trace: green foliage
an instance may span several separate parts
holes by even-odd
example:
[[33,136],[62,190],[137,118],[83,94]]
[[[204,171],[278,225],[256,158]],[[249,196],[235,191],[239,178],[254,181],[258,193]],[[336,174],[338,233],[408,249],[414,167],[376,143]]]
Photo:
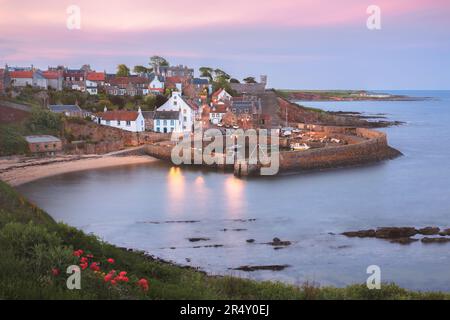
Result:
[[247,77],[243,79],[244,82],[248,84],[253,84],[257,83],[254,77]]
[[61,115],[53,113],[47,110],[40,108],[33,108],[30,117],[26,121],[26,127],[30,134],[48,134],[57,135],[60,133],[62,126],[62,122]]
[[119,77],[128,77],[130,74],[130,69],[124,64],[120,64],[117,66],[117,70],[116,75]]
[[134,73],[139,74],[143,74],[150,73],[152,70],[152,68],[148,68],[144,66],[140,65],[136,65],[138,66],[134,66],[133,71]]
[[24,138],[20,133],[20,128],[16,125],[0,125],[0,156],[6,156],[18,154],[24,154],[28,153],[29,149],[28,150],[28,145]]
[[155,55],[155,56],[150,57],[150,65],[165,66],[169,66],[169,62],[164,58],[160,56]]

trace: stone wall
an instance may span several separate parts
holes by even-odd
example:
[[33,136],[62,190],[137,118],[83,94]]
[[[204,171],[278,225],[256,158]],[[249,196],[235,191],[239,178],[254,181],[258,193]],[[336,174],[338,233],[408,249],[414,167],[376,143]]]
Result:
[[[331,168],[341,167],[361,164],[390,159],[400,155],[400,152],[388,146],[387,137],[385,133],[380,132],[363,128],[355,128],[356,137],[366,139],[362,141],[356,139],[348,145],[324,148],[320,149],[312,149],[305,151],[290,151],[280,152],[280,170],[284,171],[289,170],[307,170]],[[334,135],[342,135],[347,140],[352,138],[352,136],[343,135],[348,128],[324,127],[324,131]]]
[[170,135],[166,134],[151,132],[134,133],[116,128],[104,126],[89,122],[80,121],[66,121],[64,125],[64,130],[66,141],[64,149],[67,153],[74,154],[102,154],[111,152],[121,150],[127,147],[133,147],[145,144],[153,143],[170,139]]

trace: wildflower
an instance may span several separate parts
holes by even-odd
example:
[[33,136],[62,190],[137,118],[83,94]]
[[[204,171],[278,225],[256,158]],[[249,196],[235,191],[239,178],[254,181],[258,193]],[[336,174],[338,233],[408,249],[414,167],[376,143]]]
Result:
[[111,281],[113,278],[113,274],[110,273],[108,274],[104,277],[104,281],[107,282]]
[[86,257],[81,257],[80,262],[83,263],[88,263],[88,258]]
[[84,251],[80,249],[75,251],[74,250],[73,255],[77,257],[81,257],[83,255]]
[[127,272],[123,271],[119,273],[119,276],[123,277],[127,275]]
[[107,262],[111,264],[114,264],[115,262],[116,261],[112,258],[108,258],[110,259],[107,259]]
[[88,265],[88,264],[86,261],[85,263],[81,263],[80,266],[82,270],[83,270],[87,269]]
[[100,271],[100,267],[99,267],[97,262],[93,262],[90,267],[91,270],[96,271]]
[[60,270],[57,268],[53,268],[52,271],[52,275],[54,276],[58,276],[60,274]]
[[111,284],[114,286],[118,283],[114,280],[111,280]]
[[137,282],[137,285],[142,288],[143,291],[148,291],[149,289],[149,287],[148,280],[144,278],[143,278],[141,279]]

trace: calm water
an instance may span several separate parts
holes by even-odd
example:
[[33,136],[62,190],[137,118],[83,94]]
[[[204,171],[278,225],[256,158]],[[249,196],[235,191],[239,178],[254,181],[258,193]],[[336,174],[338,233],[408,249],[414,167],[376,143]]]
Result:
[[[420,243],[402,246],[375,239],[349,239],[336,234],[346,231],[387,226],[418,226],[436,225],[450,228],[450,92],[428,92],[406,92],[410,95],[435,97],[429,101],[404,102],[308,102],[304,104],[331,110],[361,111],[370,114],[384,113],[391,119],[405,121],[407,125],[386,129],[390,144],[403,152],[404,156],[395,160],[364,167],[262,179],[243,180],[235,179],[232,175],[172,168],[162,163],[91,171],[49,178],[20,187],[20,191],[46,210],[56,219],[96,234],[107,241],[121,246],[142,249],[162,258],[184,264],[196,266],[213,274],[230,274],[259,279],[270,279],[296,283],[315,281],[323,285],[343,286],[348,284],[366,282],[366,267],[375,263],[382,268],[382,281],[394,281],[402,286],[413,289],[429,289],[450,291],[450,244],[425,246]],[[227,270],[244,265],[264,265],[287,264],[291,266],[280,272],[266,271],[247,273]],[[270,241],[273,237],[294,241],[293,245],[279,251],[265,244],[247,244],[245,240],[253,238],[258,243]],[[190,223],[154,224],[150,222],[195,220],[200,222]],[[187,241],[191,237],[207,237],[211,241],[192,243]],[[224,245],[219,248],[196,248],[192,247],[215,244]],[[240,228],[246,231],[220,231],[224,229]],[[243,222],[236,219],[257,219],[252,222]]]

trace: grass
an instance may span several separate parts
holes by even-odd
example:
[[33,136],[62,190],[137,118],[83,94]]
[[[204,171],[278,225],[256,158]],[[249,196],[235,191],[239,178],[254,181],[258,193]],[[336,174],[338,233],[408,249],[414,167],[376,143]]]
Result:
[[[290,299],[312,300],[317,299],[449,299],[450,295],[442,293],[425,293],[408,291],[393,284],[385,284],[381,290],[369,290],[363,285],[355,285],[344,288],[320,287],[307,283],[300,286],[293,286],[276,282],[259,282],[231,277],[218,277],[208,276],[200,272],[171,265],[148,258],[143,253],[127,251],[102,241],[93,235],[88,235],[72,227],[56,222],[45,212],[28,201],[5,183],[0,181],[0,299],[7,299]],[[126,270],[132,279],[128,285],[111,286],[104,282],[101,275],[88,269],[82,271],[81,290],[68,290],[65,284],[67,275],[62,271],[69,265],[78,263],[78,258],[73,256],[73,250],[82,249],[92,254],[101,261],[111,258],[115,259],[114,269],[119,270]],[[143,277],[149,280],[150,288],[148,292],[144,292],[132,283]],[[56,276],[51,273],[52,268],[60,268],[62,273]]]

